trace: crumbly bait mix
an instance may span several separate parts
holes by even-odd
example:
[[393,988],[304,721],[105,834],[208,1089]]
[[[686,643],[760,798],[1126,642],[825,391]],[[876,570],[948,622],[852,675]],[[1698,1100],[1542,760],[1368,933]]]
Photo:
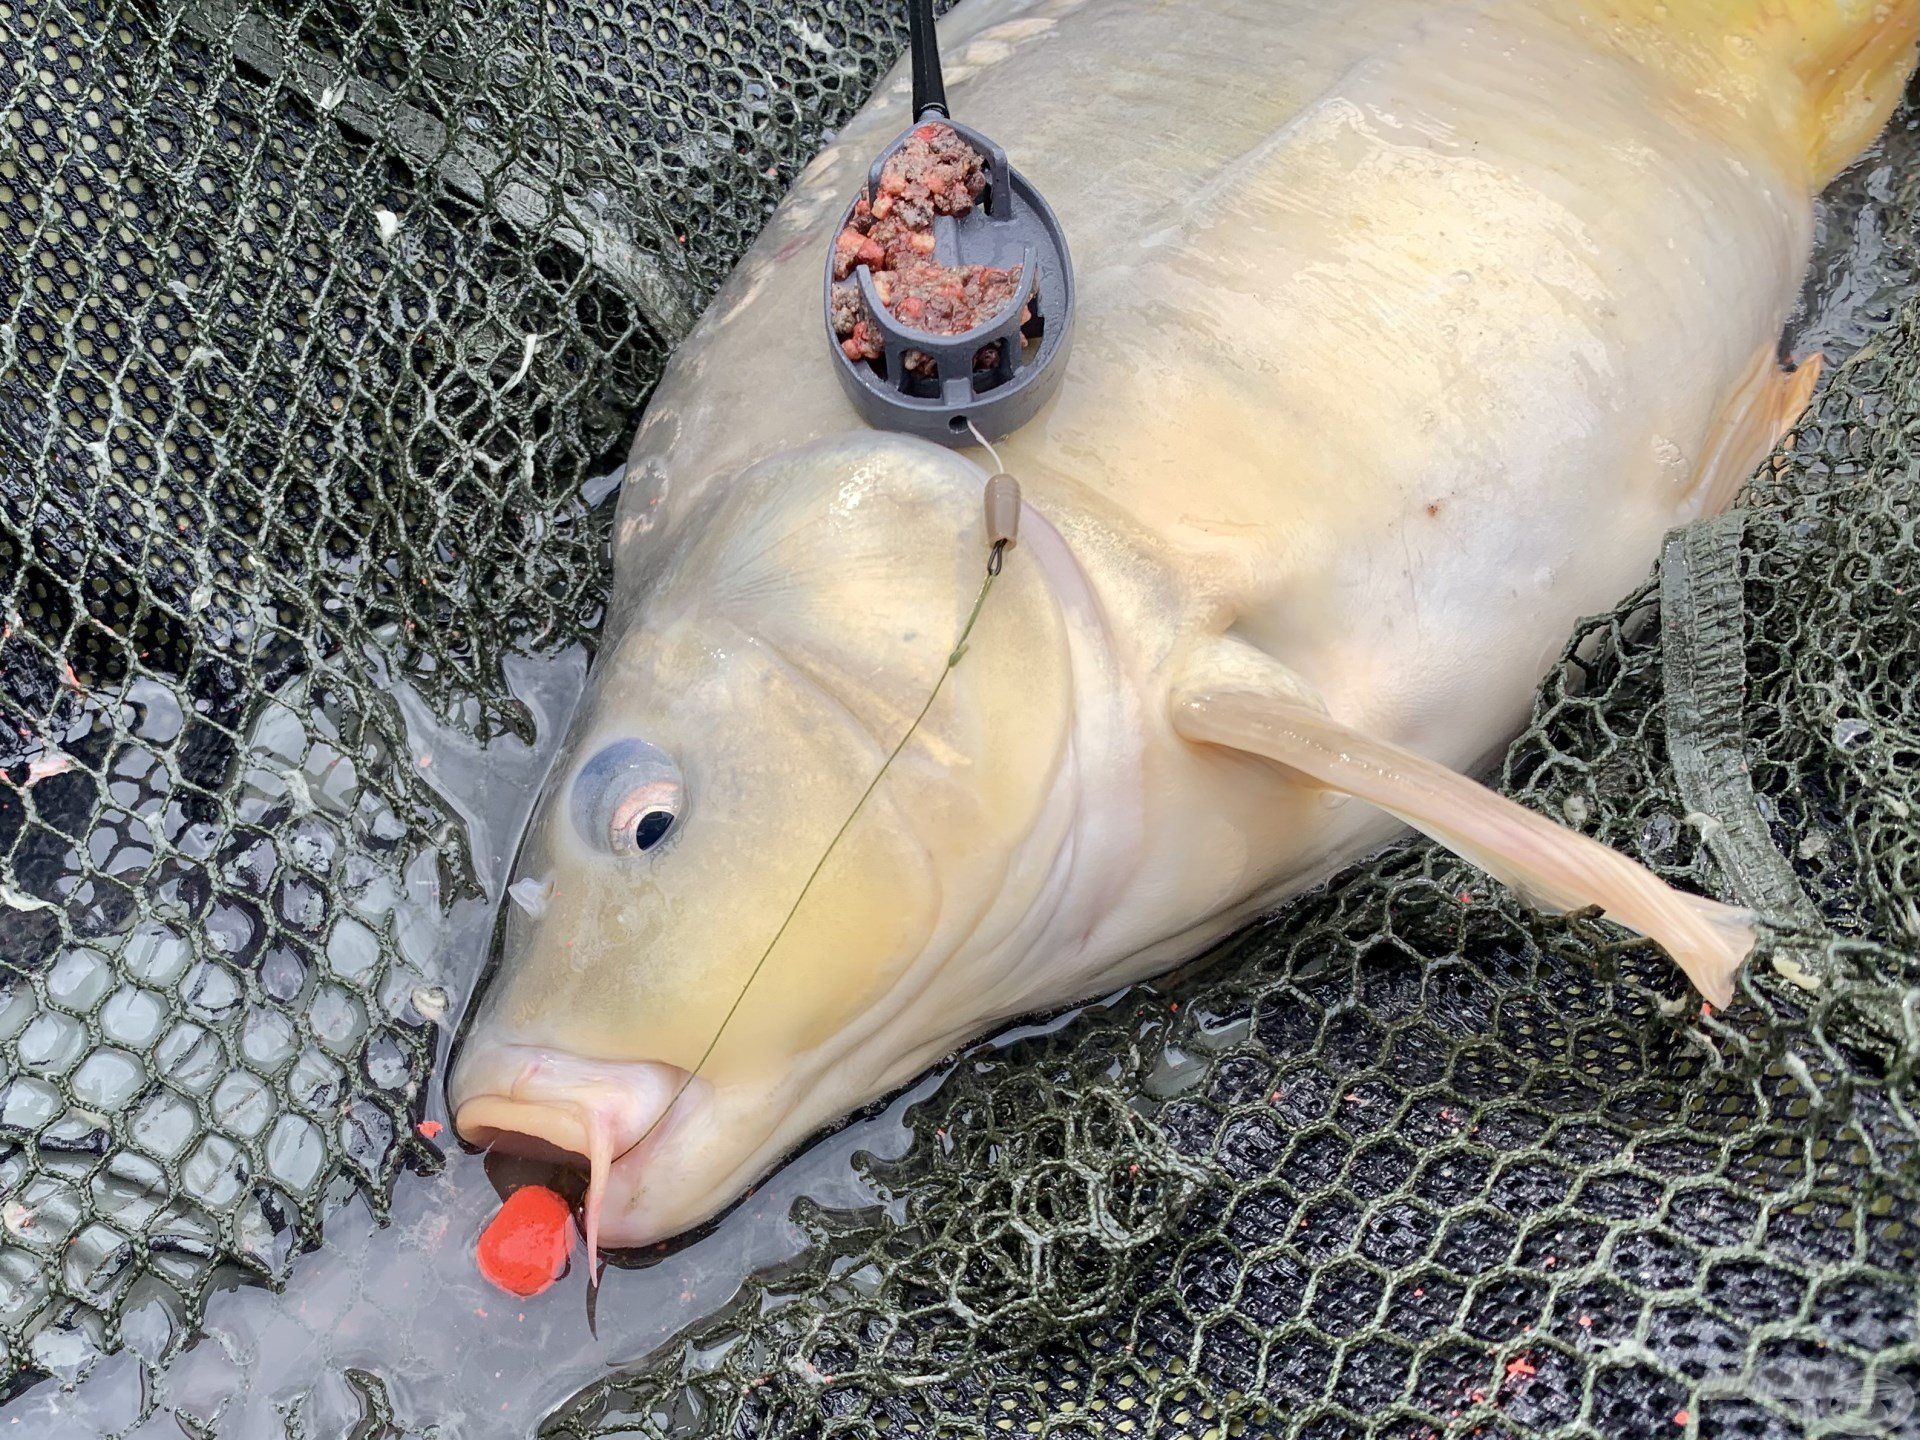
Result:
[[[852,277],[863,264],[872,274],[875,292],[890,314],[913,328],[940,335],[962,334],[1003,312],[1020,288],[1023,266],[999,267],[977,264],[949,266],[934,260],[936,216],[963,216],[973,209],[988,185],[984,158],[951,127],[933,121],[917,127],[885,164],[876,190],[860,197],[834,245],[834,280],[831,318],[843,351],[851,360],[880,360],[885,352],[882,333],[869,314]],[[931,357],[910,350],[904,360],[910,374],[933,376]],[[975,359],[975,369],[991,369],[1000,362],[999,344],[984,345]]]

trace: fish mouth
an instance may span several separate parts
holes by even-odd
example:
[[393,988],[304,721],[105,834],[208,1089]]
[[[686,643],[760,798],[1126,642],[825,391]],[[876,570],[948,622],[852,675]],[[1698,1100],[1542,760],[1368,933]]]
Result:
[[664,1062],[596,1060],[545,1047],[511,1044],[490,1048],[463,1078],[467,1095],[455,1106],[454,1129],[466,1143],[508,1154],[572,1165],[588,1172],[584,1225],[590,1272],[596,1268],[602,1213],[614,1171],[635,1169],[708,1089],[683,1067]]

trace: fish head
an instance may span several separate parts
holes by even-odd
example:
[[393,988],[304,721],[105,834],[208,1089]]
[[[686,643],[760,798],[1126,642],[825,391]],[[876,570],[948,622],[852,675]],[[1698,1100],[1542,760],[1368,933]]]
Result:
[[589,1242],[644,1245],[709,1218],[809,1133],[899,1084],[979,1027],[996,993],[1008,993],[1007,941],[1037,903],[1065,840],[1073,691],[1061,608],[1041,567],[1009,558],[971,623],[989,557],[979,465],[923,441],[859,434],[783,452],[732,477],[697,524],[653,542],[642,569],[622,570],[619,631],[597,657],[586,696],[524,837],[495,964],[462,1041],[448,1091],[460,1135],[473,1144],[573,1161],[589,1169]]

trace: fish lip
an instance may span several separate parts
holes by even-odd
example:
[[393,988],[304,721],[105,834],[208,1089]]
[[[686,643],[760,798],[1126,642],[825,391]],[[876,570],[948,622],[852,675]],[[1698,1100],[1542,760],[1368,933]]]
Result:
[[550,1047],[509,1043],[493,1046],[472,1065],[460,1088],[467,1091],[453,1107],[455,1131],[469,1144],[506,1153],[574,1163],[589,1160],[595,1130],[603,1132],[610,1143],[610,1158],[617,1163],[651,1147],[704,1099],[708,1086],[682,1067],[663,1061],[610,1061],[578,1056]]
[[454,1116],[455,1130],[465,1141],[514,1154],[584,1165],[588,1178],[583,1210],[589,1277],[598,1275],[600,1242],[610,1196],[614,1199],[611,1233],[625,1240],[624,1214],[633,1205],[646,1160],[692,1107],[681,1108],[699,1082],[691,1071],[667,1062],[594,1060],[556,1049],[507,1043],[479,1055],[472,1066],[484,1083],[460,1102]]
[[496,1095],[481,1095],[464,1102],[455,1116],[455,1128],[464,1141],[484,1150],[571,1165],[587,1157],[589,1144],[584,1123],[568,1110],[553,1106],[535,1105]]

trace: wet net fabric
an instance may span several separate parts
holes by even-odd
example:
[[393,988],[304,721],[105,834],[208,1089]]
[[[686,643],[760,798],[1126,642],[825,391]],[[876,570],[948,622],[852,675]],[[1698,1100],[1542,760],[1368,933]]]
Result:
[[582,484],[613,469],[663,357],[837,115],[861,98],[899,43],[885,18],[860,8],[477,4],[127,4],[0,2],[0,1198],[0,1393],[38,1373],[71,1376],[99,1349],[138,1345],[159,1364],[190,1333],[206,1288],[225,1273],[281,1278],[328,1211],[356,1193],[379,1207],[400,1171],[433,1158],[412,1127],[447,997],[432,983],[430,935],[408,932],[395,902],[468,886],[459,826],[419,780],[433,757],[408,752],[394,685],[480,735],[527,724],[500,677],[504,649],[549,647],[589,635],[605,592],[605,509]]
[[[590,639],[606,589],[604,486],[665,355],[829,128],[861,100],[901,43],[894,6],[874,3],[106,3],[0,0],[0,1392],[132,1348],[158,1373],[193,1335],[210,1289],[236,1275],[300,1287],[299,1255],[354,1196],[376,1211],[435,1156],[416,1126],[448,1003],[420,911],[473,888],[458,816],[435,798],[396,696],[480,736],[525,728],[500,658]],[[1596,922],[1541,918],[1431,846],[1401,845],[1239,937],[1204,964],[1017,1041],[969,1052],[913,1115],[914,1147],[873,1170],[892,1202],[877,1213],[807,1213],[814,1244],[715,1316],[553,1415],[554,1435],[1823,1434],[1920,1433],[1920,625],[1920,304],[1881,313],[1741,511],[1676,537],[1650,584],[1573,637],[1502,777],[1509,792],[1690,885],[1761,909],[1771,927],[1730,1011],[1706,1015],[1662,959]],[[1912,278],[1920,180],[1874,181],[1887,272]],[[366,1436],[398,1435],[376,1375],[355,1376]]]

